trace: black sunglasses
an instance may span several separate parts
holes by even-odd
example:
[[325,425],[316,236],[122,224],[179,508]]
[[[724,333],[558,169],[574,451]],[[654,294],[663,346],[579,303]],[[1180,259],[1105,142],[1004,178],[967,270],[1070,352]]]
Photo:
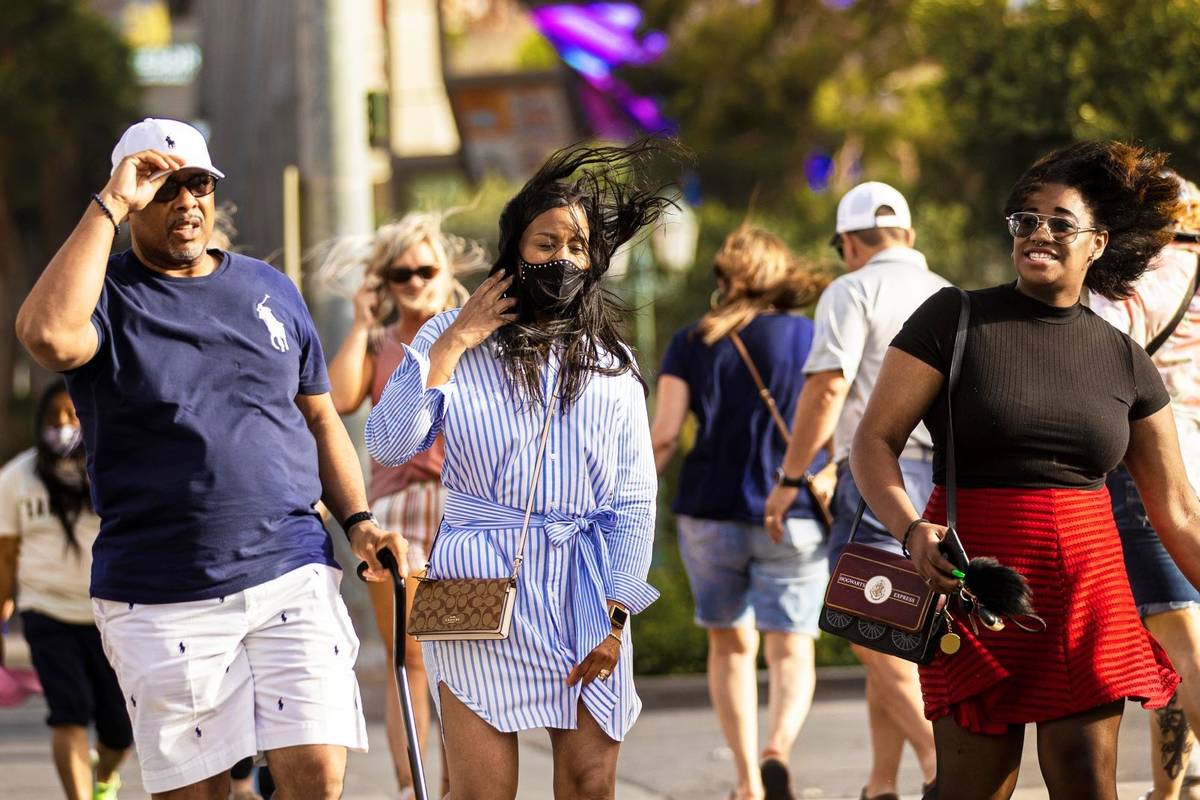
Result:
[[163,203],[172,201],[178,196],[181,189],[186,188],[193,197],[197,198],[209,195],[214,191],[218,180],[215,176],[206,172],[194,174],[182,179],[168,178],[158,190],[153,198],[154,202]]
[[422,265],[413,268],[401,267],[390,267],[384,273],[387,280],[392,283],[397,284],[403,284],[408,282],[412,279],[414,275],[419,276],[422,280],[427,281],[431,280],[438,274],[439,270],[436,266],[428,265]]

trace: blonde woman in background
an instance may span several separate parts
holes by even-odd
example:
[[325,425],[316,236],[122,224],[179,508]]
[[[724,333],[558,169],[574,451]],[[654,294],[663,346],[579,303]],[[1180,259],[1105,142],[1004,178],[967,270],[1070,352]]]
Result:
[[[713,261],[717,287],[712,310],[673,336],[659,374],[652,438],[659,472],[670,462],[689,411],[698,419],[696,441],[683,464],[673,510],[677,515],[680,547],[696,605],[695,622],[708,630],[710,695],[737,771],[736,800],[786,800],[792,798],[788,768],[789,754],[809,709],[815,682],[813,643],[827,577],[825,535],[809,494],[801,492],[786,514],[781,537],[772,537],[764,526],[764,508],[787,445],[730,335],[737,334],[784,418],[790,420],[804,382],[803,367],[813,340],[813,322],[795,312],[814,301],[829,279],[795,256],[776,235],[746,224],[729,235]],[[764,749],[757,753],[757,656],[761,631],[769,674],[769,733]],[[816,486],[825,501],[834,488],[831,469]],[[818,474],[828,460],[823,450],[807,469]]]
[[[396,222],[380,227],[368,249],[362,283],[353,297],[354,317],[351,329],[329,367],[333,401],[339,414],[354,413],[369,396],[374,405],[404,355],[403,345],[411,343],[418,330],[436,314],[459,305],[468,295],[455,276],[482,266],[487,255],[479,244],[443,233],[441,226],[444,215],[412,212]],[[443,447],[440,437],[431,448],[398,467],[383,467],[372,460],[367,499],[380,524],[402,533],[409,542],[409,571],[420,571],[425,565],[429,544],[441,518],[445,494],[441,481]],[[390,688],[386,710],[386,729],[402,797],[411,796],[411,779],[407,762],[405,736],[395,687]],[[407,669],[419,735],[424,746],[430,715],[427,680],[421,649],[413,640],[406,649]],[[368,583],[378,628],[388,652],[392,651],[392,595],[389,583]],[[408,581],[409,598],[417,582]]]

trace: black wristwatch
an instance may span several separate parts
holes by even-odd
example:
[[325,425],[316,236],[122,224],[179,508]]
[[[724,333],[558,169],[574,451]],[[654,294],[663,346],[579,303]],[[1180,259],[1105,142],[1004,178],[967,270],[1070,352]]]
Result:
[[613,629],[618,630],[623,630],[629,618],[629,613],[624,609],[619,606],[614,605],[609,607],[608,616]]
[[349,532],[352,527],[362,522],[367,521],[377,524],[376,517],[369,511],[361,511],[350,515],[342,521],[341,526],[348,537]]
[[777,468],[775,475],[777,485],[789,488],[802,488],[810,485],[813,480],[812,474],[807,471],[803,472],[801,476],[797,478],[792,478],[787,475],[783,467],[781,466]]

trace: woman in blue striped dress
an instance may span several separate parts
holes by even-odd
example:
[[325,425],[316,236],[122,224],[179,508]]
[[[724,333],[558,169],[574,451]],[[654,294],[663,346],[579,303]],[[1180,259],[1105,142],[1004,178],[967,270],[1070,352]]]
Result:
[[[646,581],[653,537],[657,483],[646,413],[645,387],[618,329],[621,313],[600,282],[615,250],[657,217],[666,200],[641,186],[644,163],[660,148],[641,143],[627,148],[576,148],[555,154],[507,205],[500,219],[500,254],[491,274],[462,308],[435,316],[418,334],[367,420],[366,439],[369,453],[383,465],[400,464],[444,434],[445,516],[431,553],[430,573],[433,578],[498,578],[510,575],[548,407],[552,413],[519,580],[511,634],[504,640],[427,642],[422,646],[430,683],[441,717],[453,799],[514,798],[517,786],[517,730],[547,727],[555,756],[554,794],[558,798],[613,797],[618,746],[641,710],[633,682],[629,617],[645,609],[658,595]],[[619,170],[623,184],[608,177]]]

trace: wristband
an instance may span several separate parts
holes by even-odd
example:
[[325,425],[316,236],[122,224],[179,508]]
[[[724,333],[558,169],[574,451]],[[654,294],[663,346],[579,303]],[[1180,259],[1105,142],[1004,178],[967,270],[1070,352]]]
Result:
[[341,525],[345,534],[349,539],[349,532],[352,527],[357,524],[366,521],[375,522],[375,516],[369,511],[361,511],[350,515],[342,521]]
[[120,234],[121,228],[120,224],[116,221],[115,216],[107,206],[99,195],[98,193],[92,193],[91,198],[108,218],[114,227],[116,236]]
[[912,558],[907,546],[911,534],[919,524],[931,522],[927,519],[922,517],[919,517],[908,525],[905,531],[902,542],[902,554],[907,558]]

